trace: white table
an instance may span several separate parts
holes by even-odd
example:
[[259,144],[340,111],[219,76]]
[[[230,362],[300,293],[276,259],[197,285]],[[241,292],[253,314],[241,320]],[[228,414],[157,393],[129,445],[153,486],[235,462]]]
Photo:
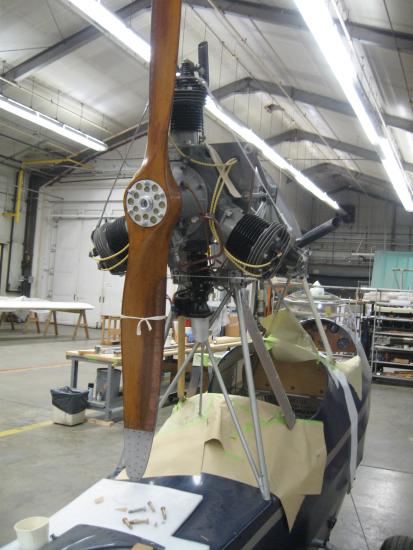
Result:
[[[8,297],[0,296],[0,326],[4,318],[6,313],[10,313],[20,311],[27,311],[29,314],[28,321],[30,318],[30,314],[33,313],[33,320],[36,324],[37,332],[40,333],[39,323],[37,311],[50,311],[45,326],[44,335],[47,335],[50,325],[54,326],[55,335],[58,336],[58,327],[57,323],[56,312],[74,313],[79,315],[73,332],[72,339],[76,338],[79,327],[84,329],[86,338],[89,339],[89,333],[87,325],[86,312],[88,310],[94,309],[93,305],[87,303],[77,302],[62,302],[33,298],[29,298],[24,296],[18,297]],[[12,321],[12,327],[14,330],[14,325]]]
[[[200,495],[160,486],[149,484],[102,479],[83,493],[69,504],[49,518],[50,525],[49,534],[54,534],[58,536],[78,524],[86,524],[113,529],[118,531],[136,535],[163,545],[168,550],[209,550],[208,545],[179,538],[172,536],[201,503],[203,497]],[[124,512],[115,510],[120,507],[136,508],[141,506],[145,506],[148,501],[152,502],[156,509],[155,513],[149,511],[144,513],[135,514],[136,517],[149,517],[150,525],[135,525],[131,531],[122,522],[122,516],[132,517]],[[18,541],[14,541],[3,547],[3,550],[19,550]],[[160,506],[165,506],[167,513],[167,519],[163,521],[160,512]],[[103,496],[103,502],[96,504],[95,499]]]

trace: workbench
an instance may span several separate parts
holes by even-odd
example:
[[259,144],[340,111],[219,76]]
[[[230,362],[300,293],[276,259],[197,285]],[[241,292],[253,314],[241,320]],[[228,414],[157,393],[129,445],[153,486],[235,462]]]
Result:
[[[0,325],[6,318],[7,313],[23,312],[24,311],[28,313],[28,317],[24,326],[27,327],[28,322],[33,321],[36,325],[37,334],[40,334],[38,311],[49,311],[48,317],[45,325],[44,336],[48,334],[49,327],[53,325],[55,336],[58,336],[58,329],[56,312],[73,313],[78,315],[77,321],[74,328],[72,339],[76,338],[79,327],[84,329],[86,338],[89,339],[89,334],[86,316],[86,311],[95,308],[91,304],[78,302],[57,302],[35,298],[29,298],[25,296],[15,297],[10,297],[0,296]],[[12,329],[14,330],[14,322],[11,322]]]
[[[70,387],[77,388],[78,378],[79,363],[83,363],[102,364],[108,368],[107,385],[106,394],[108,398],[104,401],[88,400],[89,408],[100,410],[104,410],[104,420],[107,421],[111,420],[114,408],[121,408],[121,397],[112,401],[112,379],[113,369],[122,367],[122,358],[120,354],[96,352],[93,348],[88,350],[81,350],[67,351],[66,356],[71,362]],[[241,344],[239,337],[218,337],[211,345],[211,349],[215,352],[228,350]],[[164,347],[164,359],[170,359],[177,355],[178,351],[177,346]],[[161,372],[170,372],[172,377],[176,372],[176,367],[172,369],[170,363],[165,362]],[[186,353],[190,352],[193,344],[189,344],[186,348]]]

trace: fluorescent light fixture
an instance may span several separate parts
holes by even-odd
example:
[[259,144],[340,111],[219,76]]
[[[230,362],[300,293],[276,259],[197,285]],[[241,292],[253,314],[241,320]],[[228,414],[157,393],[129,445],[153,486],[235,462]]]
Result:
[[101,31],[111,39],[116,41],[124,50],[137,56],[147,62],[150,62],[150,45],[133,31],[118,17],[105,7],[97,0],[60,0],[73,9],[83,17],[90,21],[93,25],[98,27]]
[[362,89],[357,77],[357,72],[345,43],[330,13],[328,0],[294,0],[301,14],[353,109],[366,135],[372,144],[379,148],[381,162],[404,208],[408,211],[413,211],[413,202],[410,184],[404,171],[397,152],[389,139],[380,135],[384,129],[380,123],[381,130],[377,130],[362,100]]
[[[150,45],[130,29],[115,15],[96,0],[60,0],[72,8],[100,29],[119,45],[147,62],[150,60]],[[287,172],[301,185],[318,198],[336,210],[340,210],[340,206],[309,179],[291,165],[263,140],[257,136],[254,132],[241,124],[219,107],[212,97],[208,96],[206,103],[206,110],[225,126],[246,141],[252,144],[273,164],[282,170]]]
[[206,100],[206,110],[218,120],[244,140],[254,145],[261,153],[265,157],[275,166],[288,173],[303,187],[315,196],[336,210],[340,210],[340,206],[324,192],[318,187],[307,177],[294,167],[259,137],[251,130],[238,122],[218,105],[210,95]]
[[407,177],[403,168],[400,164],[398,156],[394,151],[390,141],[385,138],[381,138],[379,143],[380,151],[380,156],[382,164],[398,196],[406,211],[413,212],[413,201],[409,183]]
[[0,94],[0,109],[4,110],[12,114],[60,135],[68,139],[92,149],[101,152],[107,150],[107,145],[103,142],[92,137],[78,130],[59,122],[52,118],[19,103]]
[[375,145],[378,143],[379,137],[372,121],[363,103],[357,90],[357,73],[348,51],[345,46],[335,23],[329,11],[327,0],[294,0],[301,14],[318,45],[358,118],[361,125],[371,143]]

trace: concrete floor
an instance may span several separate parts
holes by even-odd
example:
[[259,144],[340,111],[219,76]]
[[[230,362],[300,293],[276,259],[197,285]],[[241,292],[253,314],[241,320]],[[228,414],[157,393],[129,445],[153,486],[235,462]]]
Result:
[[[68,384],[70,368],[65,358],[65,350],[93,347],[99,337],[98,331],[91,331],[93,340],[73,342],[70,337],[72,327],[61,327],[62,336],[43,338],[31,333],[23,335],[18,328],[13,335],[8,328],[0,327],[0,334],[0,466],[0,545],[13,539],[13,525],[17,520],[30,515],[51,515],[91,485],[114,470],[122,449],[122,423],[118,422],[109,427],[87,423],[73,428],[49,424],[20,433],[4,434],[6,430],[39,423],[50,419],[50,388]],[[351,495],[346,498],[331,540],[339,550],[378,550],[386,537],[396,534],[413,535],[413,388],[374,386],[372,392],[372,408],[364,458]],[[95,378],[95,365],[90,365],[79,368],[79,386],[84,387]]]

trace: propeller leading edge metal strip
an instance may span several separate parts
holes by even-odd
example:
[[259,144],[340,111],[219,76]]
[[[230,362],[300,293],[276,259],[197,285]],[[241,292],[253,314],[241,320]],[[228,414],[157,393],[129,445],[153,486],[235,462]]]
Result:
[[164,320],[151,320],[151,331],[144,323],[141,336],[137,335],[138,319],[161,317],[165,314],[167,261],[170,237],[179,217],[181,202],[180,192],[171,172],[168,156],[168,133],[173,99],[179,40],[181,0],[153,0],[152,5],[148,143],[143,164],[126,189],[124,197],[124,207],[127,221],[129,240],[129,257],[123,296],[121,325],[125,440],[124,456],[127,473],[130,479],[137,480],[144,474],[150,453],[156,422],[159,397],[164,334]]

